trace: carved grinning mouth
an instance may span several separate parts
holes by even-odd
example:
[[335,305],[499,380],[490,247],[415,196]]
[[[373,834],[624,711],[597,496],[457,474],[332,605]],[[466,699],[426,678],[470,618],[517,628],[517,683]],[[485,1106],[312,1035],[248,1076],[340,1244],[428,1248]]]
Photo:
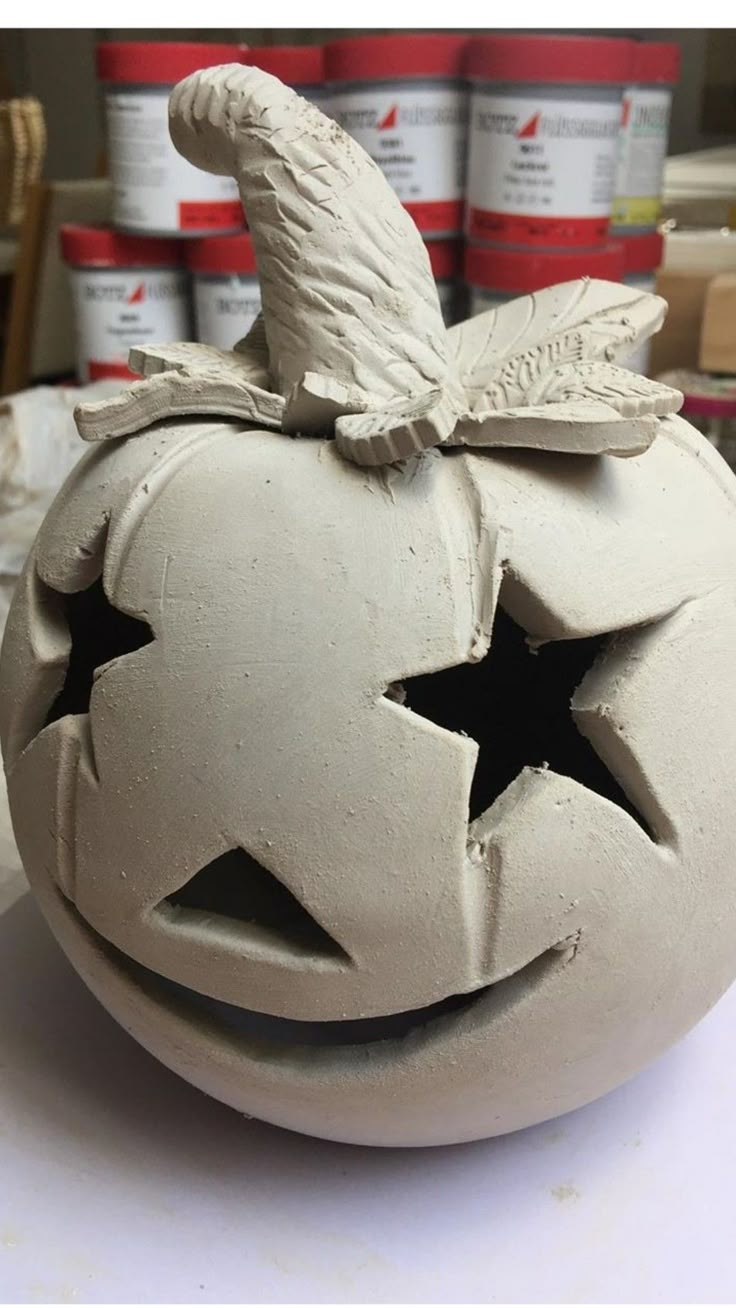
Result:
[[347,1047],[399,1041],[415,1033],[432,1030],[444,1019],[461,1017],[493,996],[502,999],[513,982],[535,981],[551,967],[560,967],[562,960],[561,950],[554,946],[508,977],[465,994],[453,994],[424,1007],[375,1017],[326,1021],[308,1021],[285,1018],[245,1009],[213,999],[154,974],[159,984],[175,997],[217,1024],[250,1040],[295,1046],[330,1047]]
[[309,1021],[292,1019],[244,1008],[212,998],[161,975],[126,955],[97,932],[72,904],[57,891],[58,901],[114,969],[149,997],[199,1024],[203,1022],[239,1044],[257,1046],[258,1056],[282,1057],[288,1050],[306,1047],[335,1051],[363,1045],[376,1045],[386,1049],[414,1036],[424,1038],[446,1031],[448,1023],[458,1023],[473,1009],[482,1010],[483,1023],[506,1010],[541,986],[552,973],[568,966],[574,951],[567,949],[567,941],[551,946],[512,974],[469,993],[453,994],[424,1007],[375,1017],[325,1021]]

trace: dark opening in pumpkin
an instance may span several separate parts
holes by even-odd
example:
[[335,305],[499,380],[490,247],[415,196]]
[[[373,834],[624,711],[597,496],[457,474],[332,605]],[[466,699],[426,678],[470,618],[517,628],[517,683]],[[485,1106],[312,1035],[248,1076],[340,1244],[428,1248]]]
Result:
[[551,947],[507,977],[467,993],[454,993],[420,1008],[372,1017],[330,1020],[299,1020],[245,1008],[213,998],[151,970],[123,953],[92,928],[72,904],[66,902],[65,909],[116,970],[130,978],[147,996],[165,1004],[173,1004],[180,1015],[205,1017],[209,1024],[240,1040],[246,1052],[256,1052],[259,1058],[275,1057],[281,1060],[292,1050],[305,1046],[337,1051],[342,1048],[415,1038],[429,1039],[442,1034],[446,1021],[462,1021],[464,1014],[480,1004],[484,1007],[486,1022],[490,1015],[499,1016],[531,991],[543,987],[551,973],[568,966],[567,956],[556,946]]
[[202,868],[187,882],[163,901],[181,922],[184,914],[201,931],[217,927],[218,919],[242,924],[243,928],[288,951],[346,960],[348,956],[340,946],[303,906],[287,886],[244,849],[236,847],[219,856]]
[[527,634],[500,606],[496,609],[490,651],[480,662],[461,664],[444,670],[407,679],[389,689],[390,698],[399,699],[405,707],[447,729],[473,738],[480,747],[471,789],[469,817],[471,821],[485,811],[526,766],[547,767],[573,779],[621,807],[647,831],[645,822],[605,763],[576,726],[570,707],[573,694],[612,636],[608,635],[552,641],[535,650],[527,642]]
[[96,670],[108,662],[129,654],[151,642],[155,638],[148,623],[120,611],[111,604],[106,596],[101,577],[86,589],[66,595],[53,592],[69,630],[71,645],[63,686],[46,715],[45,726],[69,714],[84,714],[89,712],[90,698]]

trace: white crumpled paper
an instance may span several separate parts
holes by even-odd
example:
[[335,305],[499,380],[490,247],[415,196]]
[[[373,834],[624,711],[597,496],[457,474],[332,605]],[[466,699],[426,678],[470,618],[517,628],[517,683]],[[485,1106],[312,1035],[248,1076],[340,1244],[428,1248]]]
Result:
[[79,402],[101,400],[119,392],[127,384],[118,380],[106,380],[79,387],[38,386],[0,400],[0,636],[4,626],[15,583],[48,507],[65,478],[86,449],[77,432],[73,417],[74,408]]

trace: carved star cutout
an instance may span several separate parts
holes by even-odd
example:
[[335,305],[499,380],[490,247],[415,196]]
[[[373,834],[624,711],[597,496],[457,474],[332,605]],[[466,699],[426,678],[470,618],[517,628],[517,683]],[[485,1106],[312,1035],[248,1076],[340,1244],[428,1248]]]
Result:
[[572,694],[612,636],[608,635],[548,642],[536,651],[528,644],[526,633],[499,607],[496,611],[489,653],[477,663],[463,663],[438,672],[425,674],[393,684],[386,693],[409,710],[449,730],[464,734],[478,742],[479,750],[471,791],[469,817],[471,821],[487,810],[524,767],[549,768],[576,781],[620,806],[646,829],[646,824],[604,762],[577,728],[571,710]]
[[69,630],[71,642],[63,686],[48,711],[44,725],[48,725],[69,714],[79,715],[89,713],[91,693],[97,670],[109,662],[129,654],[151,642],[155,638],[149,624],[112,606],[104,590],[102,580],[98,578],[93,584],[84,590],[64,595],[53,591],[55,598],[60,604]]

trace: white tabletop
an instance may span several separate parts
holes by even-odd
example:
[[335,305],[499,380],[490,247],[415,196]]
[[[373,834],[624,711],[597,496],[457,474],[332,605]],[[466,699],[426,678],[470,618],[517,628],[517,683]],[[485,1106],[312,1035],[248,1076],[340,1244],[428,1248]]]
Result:
[[736,1297],[736,987],[683,1043],[637,1079],[595,1104],[546,1125],[493,1141],[424,1151],[370,1150],[314,1141],[242,1118],[190,1088],[137,1047],[90,996],[60,953],[18,876],[8,841],[0,850],[6,869],[0,902],[0,1297],[3,1302],[419,1302],[732,1302]]

